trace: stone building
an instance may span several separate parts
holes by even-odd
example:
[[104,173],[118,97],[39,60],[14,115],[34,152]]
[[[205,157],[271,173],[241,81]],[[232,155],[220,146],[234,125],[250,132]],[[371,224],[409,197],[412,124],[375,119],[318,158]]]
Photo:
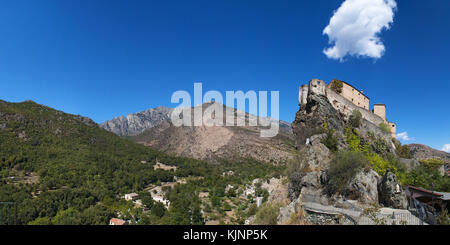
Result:
[[386,105],[382,104],[375,104],[373,110],[369,110],[370,100],[363,92],[363,90],[358,90],[353,86],[345,82],[335,79],[327,85],[324,81],[317,79],[313,79],[307,84],[300,86],[299,91],[299,105],[302,106],[307,104],[307,98],[309,93],[320,94],[326,96],[334,108],[338,110],[348,117],[352,114],[353,110],[359,110],[361,113],[363,118],[376,125],[385,124],[389,126],[392,138],[396,138],[396,124],[392,122],[388,122],[386,118]]
[[332,88],[333,84],[339,83],[340,90],[340,94],[345,98],[350,101],[354,104],[367,110],[369,110],[370,100],[363,92],[363,90],[359,90],[352,85],[340,80],[334,79],[335,80],[331,81],[327,87],[330,89]]

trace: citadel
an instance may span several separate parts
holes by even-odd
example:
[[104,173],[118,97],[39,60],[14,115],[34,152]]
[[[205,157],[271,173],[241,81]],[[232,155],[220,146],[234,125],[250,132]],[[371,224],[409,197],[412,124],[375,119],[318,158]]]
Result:
[[370,100],[363,92],[363,90],[359,90],[350,84],[340,80],[334,79],[327,85],[324,81],[317,79],[313,79],[309,83],[299,87],[299,105],[304,107],[307,103],[307,97],[310,92],[320,95],[326,96],[334,108],[340,112],[346,117],[350,116],[355,109],[361,112],[363,118],[376,125],[385,124],[389,126],[391,132],[392,138],[396,138],[396,124],[387,120],[386,115],[386,104],[374,104],[373,109],[369,110]]

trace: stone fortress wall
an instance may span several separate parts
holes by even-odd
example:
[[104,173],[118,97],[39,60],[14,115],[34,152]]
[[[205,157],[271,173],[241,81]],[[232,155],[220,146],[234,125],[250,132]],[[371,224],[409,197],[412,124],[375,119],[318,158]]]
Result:
[[[360,91],[353,86],[345,82],[341,81],[339,82],[342,82],[342,90],[341,95],[345,98],[349,100],[354,104],[367,110],[369,110],[370,100],[363,92],[362,90]],[[329,89],[331,89],[332,82],[328,86]]]
[[[335,109],[341,112],[348,118],[352,114],[353,110],[359,110],[361,113],[363,118],[377,126],[382,123],[390,126],[392,138],[396,138],[396,127],[395,123],[389,122],[386,121],[386,108],[384,104],[376,104],[373,111],[369,111],[369,98],[353,87],[344,83],[342,94],[339,94],[330,88],[324,81],[317,79],[313,79],[308,84],[300,86],[299,91],[299,105],[301,106],[306,105],[308,94],[312,92],[313,93],[326,96]],[[342,95],[347,91],[347,98]],[[349,100],[348,98],[353,98],[353,101]]]

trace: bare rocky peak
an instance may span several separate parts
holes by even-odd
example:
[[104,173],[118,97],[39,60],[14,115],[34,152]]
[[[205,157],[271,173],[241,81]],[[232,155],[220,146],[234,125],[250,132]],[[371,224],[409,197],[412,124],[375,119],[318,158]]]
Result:
[[[170,118],[171,114],[174,109],[161,106],[156,108],[152,108],[148,110],[125,116],[120,116],[100,124],[101,127],[120,136],[134,136],[144,132],[146,130],[152,128],[161,124],[164,122],[170,123]],[[280,121],[279,124],[281,133],[292,135],[292,129],[290,123],[284,121]],[[257,118],[257,117],[248,113],[243,113],[247,119],[246,120],[248,123],[248,118]],[[202,105],[203,111],[214,103],[209,102]],[[225,118],[225,110],[231,110],[238,111],[232,108],[224,106],[224,113],[223,117]]]
[[[184,126],[178,127],[173,125],[170,119],[162,122],[155,126],[147,129],[140,134],[133,136],[132,139],[138,143],[164,151],[173,153],[177,155],[204,160],[214,163],[219,163],[221,159],[235,159],[250,158],[265,162],[270,162],[276,164],[284,164],[289,159],[293,157],[294,145],[292,138],[293,134],[289,123],[280,121],[279,133],[276,137],[270,138],[266,138],[260,137],[260,131],[265,126],[250,126],[247,122],[251,119],[260,119],[255,116],[247,113],[239,113],[233,108],[227,107],[222,104],[206,103],[194,108],[191,112],[191,122],[195,120],[193,116],[195,108],[202,107],[203,112],[211,108],[212,105],[218,106],[217,110],[223,107],[222,113],[212,113],[211,119],[219,120],[223,120],[223,126]],[[227,112],[235,113],[237,117],[245,120],[246,124],[243,126],[226,126],[226,118]]]
[[409,148],[409,149],[412,155],[415,159],[427,159],[434,158],[442,160],[447,163],[450,163],[450,153],[449,153],[442,151],[437,150],[422,144],[410,144],[406,146]]
[[120,116],[100,124],[101,127],[109,131],[121,136],[131,136],[136,135],[148,129],[160,124],[165,121],[167,121],[170,119],[170,115],[173,109],[161,106],[156,108],[152,108],[144,111],[133,114],[130,114],[126,116]]

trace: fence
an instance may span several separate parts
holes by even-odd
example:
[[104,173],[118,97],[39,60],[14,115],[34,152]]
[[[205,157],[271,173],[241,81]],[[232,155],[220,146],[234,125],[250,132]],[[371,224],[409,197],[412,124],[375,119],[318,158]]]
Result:
[[426,223],[420,218],[416,216],[411,213],[401,212],[403,213],[396,213],[395,210],[392,214],[380,213],[375,214],[377,215],[371,216],[361,215],[358,221],[358,225],[425,225]]
[[375,209],[365,209],[357,205],[356,206],[356,201],[348,200],[332,205],[328,203],[328,197],[319,195],[302,194],[301,199],[304,207],[307,211],[327,215],[343,215],[352,220],[354,224],[361,225],[423,225],[427,224],[428,216],[414,210],[405,210],[385,208]]

